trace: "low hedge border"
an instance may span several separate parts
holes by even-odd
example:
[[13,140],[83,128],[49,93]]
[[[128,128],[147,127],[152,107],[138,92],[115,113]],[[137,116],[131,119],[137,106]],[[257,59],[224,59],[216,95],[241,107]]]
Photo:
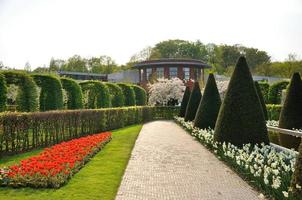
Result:
[[281,111],[282,106],[279,104],[266,104],[267,112],[268,116],[268,120],[274,120],[279,121],[279,118]]

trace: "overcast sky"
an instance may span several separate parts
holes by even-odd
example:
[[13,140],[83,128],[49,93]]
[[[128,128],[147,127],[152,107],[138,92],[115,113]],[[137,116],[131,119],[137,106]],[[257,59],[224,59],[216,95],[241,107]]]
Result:
[[265,50],[272,56],[273,60],[284,60],[289,53],[295,53],[302,59],[302,0],[187,0],[80,0],[0,0],[0,59],[6,66],[22,68],[28,60],[33,68],[44,65],[48,66],[51,57],[66,59],[74,54],[78,54],[84,57],[107,55],[111,56],[119,65],[127,62],[131,56],[147,46],[152,46],[160,41],[170,39],[199,40],[204,43],[229,44],[240,44]]

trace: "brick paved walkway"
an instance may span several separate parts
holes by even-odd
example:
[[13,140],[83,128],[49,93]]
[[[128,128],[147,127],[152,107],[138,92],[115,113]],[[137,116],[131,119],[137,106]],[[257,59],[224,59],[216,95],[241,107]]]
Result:
[[193,200],[197,199],[208,200],[248,200],[259,199],[259,193],[255,191],[246,183],[213,155],[192,137],[172,121],[156,121],[144,125],[137,140],[127,167],[120,187],[116,199],[119,200],[133,200],[137,199],[146,200],[153,199],[159,200],[170,199]]

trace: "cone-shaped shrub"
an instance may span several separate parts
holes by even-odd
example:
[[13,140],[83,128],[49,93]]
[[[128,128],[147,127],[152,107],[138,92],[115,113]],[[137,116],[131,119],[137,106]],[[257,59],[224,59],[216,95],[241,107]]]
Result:
[[[283,105],[280,116],[279,125],[280,128],[291,129],[295,128],[296,129],[301,129],[302,127],[302,82],[299,73],[294,73],[291,79],[287,92],[284,104]],[[300,143],[300,139],[296,138],[297,137],[281,134],[280,135],[280,141],[282,146],[289,148],[293,148],[297,149]]]
[[184,93],[181,104],[180,110],[179,117],[185,117],[186,110],[190,96],[191,92],[190,93],[190,88],[187,86]]
[[222,142],[229,142],[239,147],[248,143],[255,144],[263,142],[267,144],[269,143],[268,135],[265,121],[260,101],[257,94],[252,77],[245,58],[243,57],[239,57],[232,76],[223,102],[221,106],[215,128],[214,137],[215,141]]
[[299,154],[296,161],[294,175],[293,173],[291,185],[292,189],[292,193],[295,198],[296,196],[297,200],[299,196],[301,199],[302,193],[302,189],[298,187],[300,186],[301,188],[302,184],[302,144],[301,142],[299,149]]
[[269,119],[268,118],[268,116],[265,102],[263,96],[262,92],[261,91],[260,87],[257,81],[253,82],[255,83],[255,88],[259,99],[261,104],[265,120]]
[[186,110],[185,119],[185,121],[193,121],[195,117],[196,113],[197,110],[202,96],[199,85],[198,81],[196,81],[193,86],[192,92],[191,92],[190,96]]
[[202,129],[206,129],[210,127],[210,128],[214,129],[221,103],[220,95],[219,94],[214,76],[213,74],[210,74],[201,100],[196,114],[194,122],[194,126],[199,128]]

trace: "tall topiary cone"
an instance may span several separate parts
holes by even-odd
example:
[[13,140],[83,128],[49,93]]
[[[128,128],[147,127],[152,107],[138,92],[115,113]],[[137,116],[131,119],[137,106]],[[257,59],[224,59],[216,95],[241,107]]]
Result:
[[292,195],[298,199],[298,197],[302,198],[302,189],[298,186],[302,187],[302,144],[301,142],[299,149],[299,154],[297,158],[295,166],[295,170],[292,176],[291,186],[292,190]]
[[[285,100],[283,105],[282,108],[279,121],[279,126],[280,128],[291,129],[295,128],[296,129],[301,129],[302,127],[302,82],[299,73],[294,73],[289,84]],[[298,149],[301,140],[300,139],[293,136],[286,135],[280,134],[280,141],[282,146],[289,148],[293,148]]]
[[194,122],[194,126],[199,128],[202,129],[206,129],[210,127],[210,128],[214,129],[221,103],[220,95],[219,94],[214,76],[213,74],[209,74],[208,81],[207,81],[203,96],[200,102],[195,118]]
[[193,86],[192,92],[191,92],[188,104],[186,109],[185,120],[186,121],[193,121],[195,117],[196,112],[198,108],[202,95],[200,89],[198,81],[196,81]]
[[180,110],[179,117],[185,117],[186,110],[190,96],[191,92],[189,87],[187,86],[184,93],[181,104]]
[[269,141],[268,134],[264,117],[260,101],[257,94],[252,77],[247,64],[245,57],[239,57],[232,76],[223,102],[220,109],[214,132],[214,139],[219,142],[229,142],[239,147],[246,143],[256,144],[264,142],[268,145]]
[[262,92],[261,91],[260,87],[257,81],[254,82],[256,91],[261,104],[265,120],[268,120],[268,115],[265,102],[263,96]]

